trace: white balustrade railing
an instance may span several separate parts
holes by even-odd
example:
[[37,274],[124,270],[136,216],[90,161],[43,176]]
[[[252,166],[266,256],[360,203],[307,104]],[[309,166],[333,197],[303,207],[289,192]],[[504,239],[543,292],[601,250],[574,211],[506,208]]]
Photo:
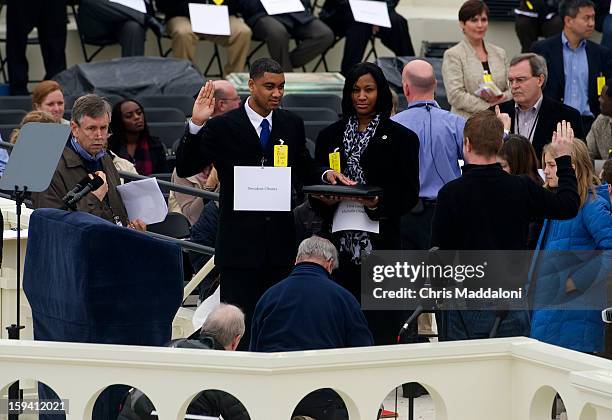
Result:
[[95,399],[110,384],[128,384],[142,390],[153,402],[161,419],[182,419],[188,405],[194,396],[204,389],[219,389],[232,394],[242,402],[253,420],[288,420],[298,402],[311,391],[322,388],[333,388],[344,398],[351,420],[374,419],[381,403],[392,389],[405,382],[419,382],[429,391],[435,408],[435,418],[441,420],[549,420],[554,395],[558,392],[563,399],[569,420],[612,420],[612,361],[567,350],[524,338],[469,341],[268,354],[166,348],[0,340],[0,388],[18,379],[34,379],[48,384],[61,398],[70,400],[68,419],[90,420]]

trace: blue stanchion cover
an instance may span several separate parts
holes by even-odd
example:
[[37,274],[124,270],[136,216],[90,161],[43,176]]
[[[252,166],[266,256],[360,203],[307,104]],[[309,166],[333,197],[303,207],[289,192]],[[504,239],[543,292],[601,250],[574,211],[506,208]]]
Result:
[[181,303],[183,291],[183,274],[181,249],[178,245],[149,237],[140,232],[118,226],[90,214],[79,212],[72,213],[54,209],[40,209],[33,212],[30,218],[23,287],[32,309],[35,340],[94,343],[161,346],[170,340],[172,321]]

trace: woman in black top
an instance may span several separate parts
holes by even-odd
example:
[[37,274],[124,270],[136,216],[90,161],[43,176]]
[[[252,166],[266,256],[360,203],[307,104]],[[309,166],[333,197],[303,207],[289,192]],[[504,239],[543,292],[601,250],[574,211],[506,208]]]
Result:
[[[316,142],[315,159],[319,164],[332,166],[329,155],[337,151],[340,155],[340,172],[359,183],[381,187],[384,193],[379,197],[351,200],[363,205],[367,215],[371,220],[379,223],[379,233],[359,231],[342,231],[334,233],[333,238],[340,251],[340,268],[336,276],[338,283],[348,289],[359,300],[361,292],[360,281],[360,270],[361,258],[374,250],[400,248],[400,217],[411,209],[418,202],[419,186],[419,140],[414,132],[390,119],[392,100],[388,84],[380,68],[372,63],[361,63],[356,65],[347,73],[342,98],[343,118],[321,131]],[[377,344],[389,344],[395,341],[397,332],[405,319],[403,314],[396,311],[367,311],[366,316]],[[324,230],[331,231],[334,214],[341,203],[337,198],[316,197],[311,202],[324,219]]]
[[136,100],[131,99],[119,102],[113,107],[110,126],[111,135],[108,141],[110,150],[120,157],[128,160],[134,164],[138,174],[149,176],[155,173],[164,173],[168,172],[165,149],[159,139],[150,135],[143,108]]

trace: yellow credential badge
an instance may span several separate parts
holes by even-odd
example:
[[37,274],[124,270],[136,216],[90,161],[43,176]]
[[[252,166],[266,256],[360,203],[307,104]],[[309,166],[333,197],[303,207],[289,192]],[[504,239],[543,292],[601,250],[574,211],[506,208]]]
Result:
[[337,172],[341,173],[341,169],[340,158],[339,148],[336,148],[333,153],[329,153],[329,162],[330,168],[336,171]]
[[597,88],[598,96],[601,96],[603,89],[606,83],[606,80],[604,76],[603,75],[599,75],[601,76],[597,77]]
[[278,141],[282,144],[274,146],[274,167],[288,167],[288,146],[284,145],[284,141],[282,139]]
[[487,83],[492,83],[493,81],[492,75],[489,73],[485,71],[483,77],[484,82]]

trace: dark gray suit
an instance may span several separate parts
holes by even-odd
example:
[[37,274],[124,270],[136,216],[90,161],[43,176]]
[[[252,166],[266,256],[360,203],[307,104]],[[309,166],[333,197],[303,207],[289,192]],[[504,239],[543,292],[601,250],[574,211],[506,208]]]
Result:
[[77,18],[80,31],[86,42],[110,44],[117,43],[121,44],[122,57],[137,56],[143,56],[144,52],[146,25],[145,27],[145,14],[121,5],[107,0],[81,0]]
[[[265,41],[268,47],[271,58],[279,62],[285,72],[291,72],[294,68],[303,66],[324,52],[333,43],[334,35],[330,28],[312,14],[309,0],[301,0],[305,8],[305,12],[300,12],[269,16],[259,0],[239,0],[241,13],[246,22],[252,29],[254,38]],[[289,52],[289,41],[292,37],[296,39],[297,45],[293,51]]]

